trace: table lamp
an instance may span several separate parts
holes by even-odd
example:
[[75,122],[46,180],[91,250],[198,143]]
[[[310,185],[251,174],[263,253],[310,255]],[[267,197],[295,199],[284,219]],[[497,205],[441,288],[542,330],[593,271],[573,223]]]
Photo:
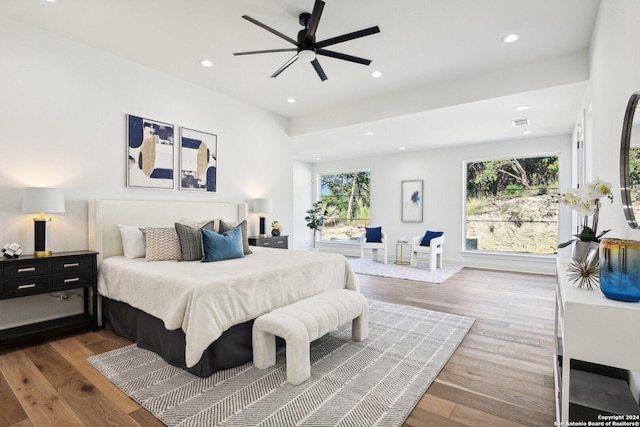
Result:
[[49,248],[49,225],[51,218],[45,217],[45,213],[65,213],[65,208],[64,195],[62,189],[35,187],[23,189],[22,210],[23,213],[40,213],[39,217],[34,218],[34,256],[49,256],[53,253]]
[[265,229],[265,213],[272,213],[272,199],[268,198],[262,199],[254,199],[253,204],[253,212],[258,213],[260,217],[259,228],[259,237],[267,237]]

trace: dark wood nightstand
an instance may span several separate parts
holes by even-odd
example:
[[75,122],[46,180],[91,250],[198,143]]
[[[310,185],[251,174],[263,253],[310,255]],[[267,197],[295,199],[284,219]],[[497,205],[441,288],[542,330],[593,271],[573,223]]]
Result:
[[[3,257],[0,261],[0,300],[29,296],[82,288],[84,296],[84,313],[36,323],[0,330],[0,344],[8,341],[51,330],[79,325],[86,325],[91,327],[95,332],[98,328],[97,309],[97,275],[96,252],[90,251],[78,251],[76,252],[61,252],[45,257],[35,257],[31,255],[24,255],[19,258],[11,259]],[[91,302],[91,311],[88,309]]]
[[279,236],[257,237],[258,236],[248,237],[249,245],[253,246],[270,247],[275,248],[288,249],[288,236]]

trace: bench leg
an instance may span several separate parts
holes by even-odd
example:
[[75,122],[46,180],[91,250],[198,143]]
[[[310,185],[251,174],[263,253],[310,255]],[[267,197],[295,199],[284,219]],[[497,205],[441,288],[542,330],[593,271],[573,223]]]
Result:
[[263,370],[275,365],[276,361],[276,343],[274,335],[260,330],[254,326],[252,333],[253,359],[254,366],[258,369]]
[[306,339],[299,339],[303,337],[296,337],[296,339],[289,338],[286,342],[286,361],[287,381],[294,385],[298,385],[310,378],[310,343],[307,335],[305,330]]
[[364,312],[358,317],[352,320],[352,339],[355,341],[362,341],[368,338],[368,309]]

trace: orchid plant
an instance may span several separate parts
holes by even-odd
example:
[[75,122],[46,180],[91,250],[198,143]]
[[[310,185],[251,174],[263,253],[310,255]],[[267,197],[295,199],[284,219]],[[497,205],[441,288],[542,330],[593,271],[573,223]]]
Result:
[[[599,211],[601,204],[600,199],[606,197],[613,203],[613,196],[611,190],[611,184],[597,177],[594,181],[587,183],[582,188],[576,188],[564,193],[560,197],[560,202],[571,207],[574,210],[582,217],[582,232],[574,235],[577,239],[572,239],[566,242],[559,244],[557,248],[564,248],[576,241],[591,242],[599,242],[601,237],[611,230],[606,230],[597,235]],[[593,219],[590,227],[589,222],[590,215]]]

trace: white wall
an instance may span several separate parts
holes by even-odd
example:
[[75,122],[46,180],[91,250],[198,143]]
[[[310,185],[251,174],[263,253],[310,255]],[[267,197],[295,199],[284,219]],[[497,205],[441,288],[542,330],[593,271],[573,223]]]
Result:
[[[637,41],[640,40],[640,27],[637,22],[640,15],[640,3],[636,0],[607,0],[601,2],[591,46],[591,77],[589,87],[589,101],[592,105],[593,139],[591,158],[593,174],[613,183],[615,201],[612,206],[607,204],[601,209],[600,221],[602,229],[613,229],[606,237],[617,237],[635,240],[640,240],[640,230],[633,230],[627,226],[622,209],[619,179],[619,148],[624,114],[629,97],[636,91],[640,91],[640,58]],[[640,372],[631,372],[631,387],[637,401],[640,394]]]
[[[87,199],[129,199],[246,202],[258,197],[273,197],[274,210],[266,221],[278,219],[288,231],[292,230],[293,163],[285,119],[242,102],[188,83],[153,70],[4,18],[0,18],[0,100],[0,243],[19,242],[27,253],[33,251],[33,214],[21,214],[21,189],[27,186],[51,186],[65,189],[67,213],[52,215],[52,250],[59,251],[87,249]],[[218,191],[214,195],[190,192],[126,189],[126,138],[125,117],[129,113],[173,124],[218,135]],[[36,296],[17,300],[0,301],[0,328],[6,328],[27,319],[56,317],[61,311],[82,309],[79,301],[52,304],[49,296]],[[250,215],[250,232],[257,233],[257,216]],[[202,69],[216,79],[215,70]]]
[[[371,226],[382,226],[393,243],[401,236],[408,237],[422,234],[428,229],[445,231],[444,261],[448,263],[484,268],[492,268],[555,274],[555,256],[494,255],[463,252],[463,200],[465,189],[463,178],[463,161],[468,160],[481,160],[506,157],[517,157],[535,154],[559,154],[561,175],[560,180],[561,189],[569,188],[571,180],[571,134],[541,138],[529,138],[520,140],[398,154],[335,162],[317,163],[314,168],[314,174],[319,174],[368,169],[371,173]],[[424,202],[423,223],[401,223],[401,181],[422,179],[424,183]],[[568,240],[570,236],[570,214],[561,209],[560,239]],[[339,251],[354,254],[353,248],[326,245],[325,250]],[[393,246],[388,248],[393,258],[394,250]]]
[[591,157],[593,174],[613,183],[614,205],[605,204],[601,210],[600,221],[602,229],[613,229],[606,237],[619,237],[640,240],[640,230],[632,230],[627,226],[622,209],[619,179],[619,151],[624,114],[629,97],[636,91],[640,91],[640,59],[637,42],[640,38],[640,27],[637,22],[640,15],[640,3],[636,0],[609,0],[601,2],[591,47],[591,77],[589,87],[589,101],[592,106],[593,137]]
[[[313,202],[313,169],[312,164],[306,162],[294,161],[293,168],[293,228],[291,232],[293,237],[289,242],[289,249],[295,249],[306,250],[313,246],[313,233],[306,225],[304,218],[306,215],[306,210],[310,209]],[[284,234],[290,234],[285,229]]]

